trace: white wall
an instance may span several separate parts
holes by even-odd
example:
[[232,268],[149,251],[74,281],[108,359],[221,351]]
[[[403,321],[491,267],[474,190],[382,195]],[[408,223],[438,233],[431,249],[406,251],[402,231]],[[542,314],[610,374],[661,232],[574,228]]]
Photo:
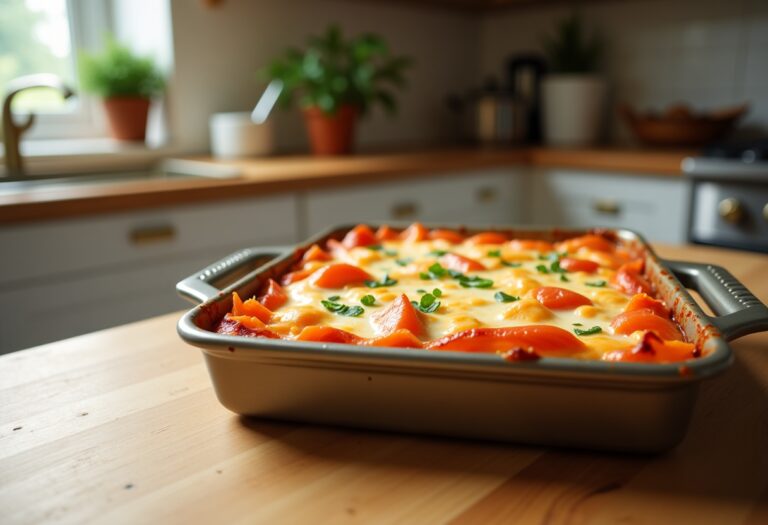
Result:
[[[208,119],[210,114],[221,111],[249,110],[257,100],[263,87],[256,79],[256,71],[289,46],[301,46],[309,34],[321,33],[331,22],[337,22],[350,34],[371,31],[379,33],[388,39],[394,52],[412,55],[416,63],[410,73],[410,87],[400,97],[399,115],[391,119],[378,110],[361,124],[359,139],[360,144],[405,144],[413,142],[431,142],[455,136],[450,113],[445,110],[444,99],[447,93],[468,88],[475,83],[477,76],[476,60],[479,55],[479,18],[465,13],[393,3],[347,0],[226,0],[215,8],[207,8],[201,0],[171,0],[175,70],[169,87],[170,119],[175,144],[190,151],[208,149]],[[278,117],[278,145],[288,150],[306,147],[305,131],[298,112],[283,113]]]
[[[586,20],[601,28],[608,40],[606,71],[612,85],[612,102],[627,101],[637,108],[662,108],[682,100],[695,108],[708,109],[750,102],[753,108],[741,126],[768,133],[768,0],[617,0],[585,3],[580,10]],[[504,61],[513,52],[535,49],[541,40],[541,35],[550,30],[555,20],[569,12],[567,5],[559,5],[513,10],[482,17],[479,79],[490,74],[501,74]],[[612,136],[619,142],[629,142],[629,132],[612,111]]]

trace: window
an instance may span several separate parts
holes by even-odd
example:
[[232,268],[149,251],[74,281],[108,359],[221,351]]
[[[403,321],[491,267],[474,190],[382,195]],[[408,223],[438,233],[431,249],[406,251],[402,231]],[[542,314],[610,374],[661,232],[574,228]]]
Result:
[[[76,54],[79,49],[91,49],[98,46],[104,34],[108,30],[106,0],[0,0],[0,90],[4,95],[8,81],[20,76],[37,73],[53,73],[59,76],[78,93]],[[99,136],[103,134],[104,126],[103,119],[94,102],[80,96],[66,101],[54,90],[42,88],[23,92],[14,98],[13,112],[17,114],[33,112],[37,115],[35,125],[25,134],[25,138],[53,138]]]

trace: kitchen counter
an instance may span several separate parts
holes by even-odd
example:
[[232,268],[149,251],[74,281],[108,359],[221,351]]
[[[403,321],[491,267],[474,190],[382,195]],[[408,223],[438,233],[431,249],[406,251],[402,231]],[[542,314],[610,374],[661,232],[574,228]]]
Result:
[[209,157],[193,157],[171,160],[174,169],[196,171],[231,169],[233,176],[224,178],[197,178],[131,181],[91,184],[87,183],[51,185],[17,193],[0,193],[0,224],[79,216],[91,214],[150,208],[169,205],[193,203],[361,182],[381,181],[443,174],[451,171],[520,166],[558,167],[671,177],[681,176],[681,160],[695,152],[678,150],[660,151],[645,150],[528,148],[523,149],[449,149],[395,153],[361,154],[344,157],[319,158],[310,156],[288,156],[227,161],[216,160]]
[[[662,457],[606,454],[339,429],[240,418],[217,404],[199,351],[183,343],[175,333],[176,313],[0,357],[0,506],[4,523],[80,523],[92,520],[108,523],[338,522],[579,523],[768,523],[768,333],[750,335],[734,342],[735,364],[721,376],[703,383],[688,435],[678,448]],[[658,247],[664,257],[722,264],[764,301],[768,301],[768,257],[705,247]]]

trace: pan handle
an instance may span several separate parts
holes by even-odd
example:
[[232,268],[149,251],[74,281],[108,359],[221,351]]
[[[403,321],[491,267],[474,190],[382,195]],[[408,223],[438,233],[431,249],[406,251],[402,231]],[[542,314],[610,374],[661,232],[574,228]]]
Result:
[[242,273],[237,272],[245,268],[255,269],[266,264],[275,258],[285,254],[289,251],[290,247],[255,247],[244,249],[229,255],[177,283],[176,290],[181,296],[195,303],[200,303],[218,295],[221,290],[211,283],[235,274],[241,277]]
[[686,287],[697,291],[716,314],[711,320],[727,340],[731,340],[752,333],[768,330],[768,308],[739,281],[729,272],[720,266],[680,261],[663,261],[666,265]]

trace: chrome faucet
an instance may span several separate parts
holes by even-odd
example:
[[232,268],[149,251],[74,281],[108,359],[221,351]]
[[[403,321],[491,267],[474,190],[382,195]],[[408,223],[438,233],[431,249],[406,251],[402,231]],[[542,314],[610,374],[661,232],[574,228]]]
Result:
[[58,90],[66,100],[75,94],[58,76],[50,74],[35,74],[19,77],[12,80],[7,84],[5,97],[3,102],[2,115],[2,121],[3,139],[5,151],[6,179],[18,179],[24,177],[25,171],[20,150],[21,135],[32,126],[36,116],[30,113],[24,123],[18,124],[14,121],[11,109],[13,98],[20,92],[31,88],[46,87]]

